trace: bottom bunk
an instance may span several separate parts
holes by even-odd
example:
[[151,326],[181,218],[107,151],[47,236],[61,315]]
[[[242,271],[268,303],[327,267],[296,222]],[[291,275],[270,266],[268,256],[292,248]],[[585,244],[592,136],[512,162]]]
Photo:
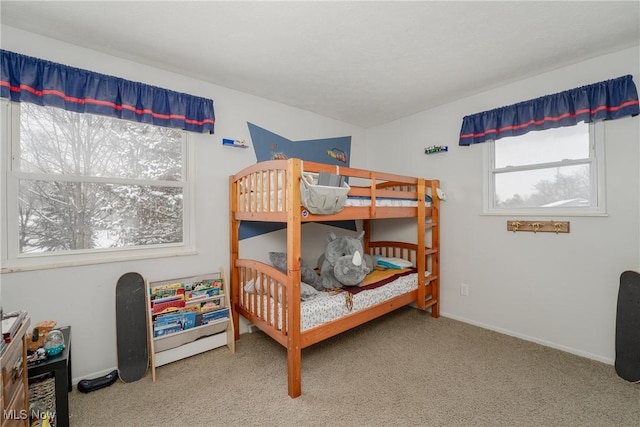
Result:
[[[289,276],[272,266],[255,260],[239,259],[235,262],[235,277],[232,281],[233,290],[233,306],[235,311],[288,349],[288,372],[289,396],[294,397],[301,395],[301,350],[305,348],[409,304],[415,303],[420,308],[431,308],[431,316],[438,317],[438,278],[427,270],[422,270],[423,280],[419,280],[420,272],[415,268],[377,270],[369,274],[360,286],[320,291],[300,281],[299,273]],[[414,265],[417,251],[415,245],[401,243],[402,256]],[[391,253],[397,256],[398,246],[391,251],[371,243],[372,255]],[[290,299],[296,285],[299,285],[299,298]],[[238,322],[238,316],[234,316],[234,321]],[[384,242],[387,246],[393,242]]]

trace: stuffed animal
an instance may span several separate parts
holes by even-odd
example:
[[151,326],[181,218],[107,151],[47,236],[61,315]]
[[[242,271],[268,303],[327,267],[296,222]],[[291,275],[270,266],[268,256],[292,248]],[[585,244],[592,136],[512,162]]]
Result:
[[317,281],[311,285],[317,289],[328,288],[340,288],[344,286],[355,286],[360,284],[368,273],[373,271],[373,260],[371,256],[364,253],[362,242],[364,231],[362,231],[356,237],[344,236],[337,237],[333,232],[327,232],[327,237],[328,243],[325,249],[325,253],[321,256],[318,262],[320,270],[320,275]]
[[[332,232],[327,233],[328,244],[323,255],[319,258],[318,263],[320,274],[316,272],[301,259],[301,280],[303,284],[301,293],[303,299],[306,298],[302,293],[305,289],[308,291],[339,288],[346,286],[357,286],[362,282],[367,274],[373,270],[374,265],[373,258],[369,255],[364,253],[362,242],[364,230],[355,237],[343,236],[338,237]],[[273,265],[282,272],[287,272],[287,254],[280,252],[269,252],[269,258]],[[311,285],[305,288],[304,284]]]

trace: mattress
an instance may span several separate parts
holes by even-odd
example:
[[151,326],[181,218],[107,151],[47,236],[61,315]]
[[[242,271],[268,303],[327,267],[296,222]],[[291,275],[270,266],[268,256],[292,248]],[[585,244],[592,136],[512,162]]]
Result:
[[[336,293],[320,292],[301,301],[301,331],[308,330],[347,315],[373,306],[393,298],[417,289],[417,273],[412,273],[400,277],[382,286],[361,291],[355,294],[351,294],[345,291]],[[269,307],[271,311],[270,316],[273,325],[275,300],[267,295],[263,295],[262,305],[258,300],[257,314],[261,316],[262,307]],[[248,304],[253,312],[253,297],[249,297]],[[278,328],[282,329],[282,319],[278,318]],[[281,298],[278,298],[278,313],[281,308]],[[429,276],[431,272],[425,272],[425,276]]]
[[[271,212],[284,210],[282,201],[283,195],[283,190],[271,191],[270,194],[265,192],[261,199],[252,192],[241,194],[239,200],[240,206],[254,206],[255,203],[261,203],[262,209],[255,209],[258,211],[266,211]],[[417,207],[418,203],[416,199],[384,198],[376,198],[376,207]],[[345,203],[345,207],[367,207],[371,206],[371,197],[349,196]],[[428,195],[425,201],[425,206],[428,207],[431,205],[431,199]]]
[[[376,207],[417,207],[418,203],[416,199],[384,198],[376,198]],[[349,196],[346,201],[345,206],[364,206],[366,207],[371,206],[371,198],[367,197]],[[425,202],[425,206],[430,206],[431,199],[428,195]]]

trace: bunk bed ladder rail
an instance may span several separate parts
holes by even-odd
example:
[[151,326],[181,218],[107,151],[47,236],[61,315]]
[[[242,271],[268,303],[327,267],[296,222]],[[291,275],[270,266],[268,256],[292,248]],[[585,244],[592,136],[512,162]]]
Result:
[[425,278],[430,286],[431,290],[431,298],[426,301],[426,306],[431,308],[431,316],[435,318],[439,317],[440,313],[440,199],[437,191],[440,187],[440,180],[431,180],[427,182],[431,199],[430,216],[430,221],[425,223],[425,234],[427,225],[430,229],[431,235],[430,241],[431,249],[427,250],[425,254],[426,258],[431,261],[429,266],[431,274],[428,278]]

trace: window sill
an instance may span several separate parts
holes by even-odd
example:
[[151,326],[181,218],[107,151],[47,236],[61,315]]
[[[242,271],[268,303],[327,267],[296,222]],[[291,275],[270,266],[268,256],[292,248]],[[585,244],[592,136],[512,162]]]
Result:
[[24,260],[9,262],[4,262],[4,264],[0,269],[0,274],[6,274],[30,271],[77,267],[90,265],[153,259],[195,255],[198,251],[189,249],[189,250],[166,252],[150,254],[126,255],[124,254],[116,256],[86,259],[66,260],[61,260],[57,263],[52,260]]
[[559,211],[547,212],[508,210],[510,211],[486,211],[479,214],[482,216],[488,216],[533,217],[608,217],[608,213],[596,211],[584,211],[580,212],[570,211]]

